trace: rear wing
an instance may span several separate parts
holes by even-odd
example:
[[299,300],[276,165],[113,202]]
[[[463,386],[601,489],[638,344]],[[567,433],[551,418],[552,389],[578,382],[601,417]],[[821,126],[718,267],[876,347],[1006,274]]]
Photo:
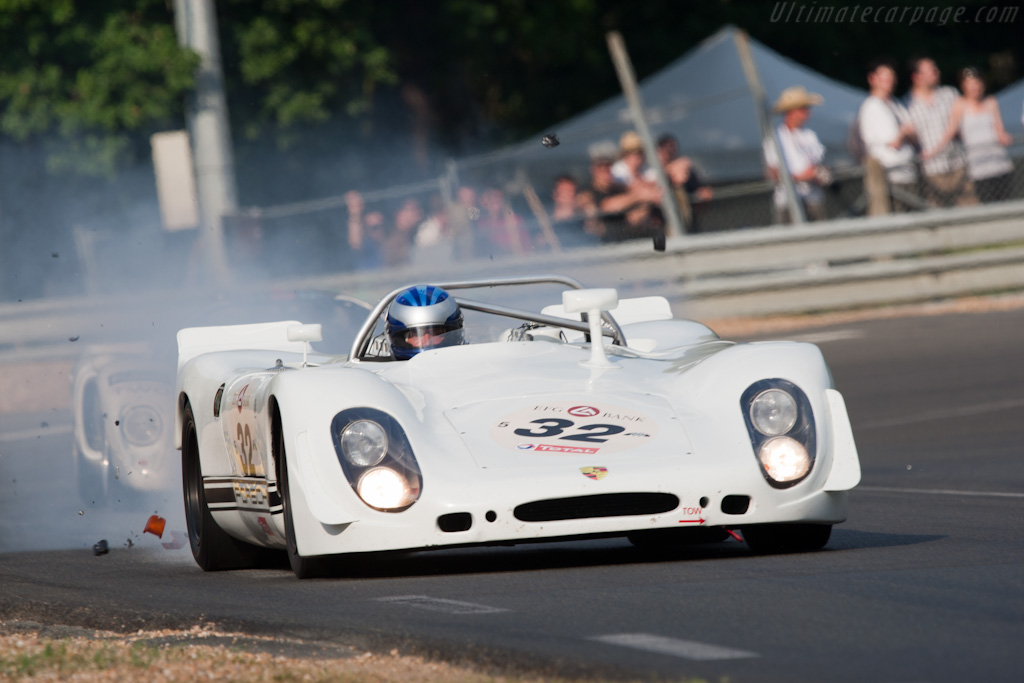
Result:
[[222,326],[197,327],[181,329],[177,334],[178,352],[178,368],[183,367],[189,360],[203,354],[220,351],[243,350],[262,350],[301,354],[307,353],[311,350],[307,340],[290,341],[289,330],[301,325],[298,321],[280,321],[278,322]]

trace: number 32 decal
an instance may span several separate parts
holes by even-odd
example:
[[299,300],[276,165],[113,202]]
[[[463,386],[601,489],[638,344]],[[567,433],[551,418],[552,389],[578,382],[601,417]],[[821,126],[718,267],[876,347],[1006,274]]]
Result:
[[[589,424],[577,425],[571,420],[551,418],[532,420],[531,424],[539,425],[534,429],[519,428],[514,430],[514,434],[521,436],[538,438],[545,437],[556,437],[560,439],[593,443],[603,443],[607,441],[607,437],[624,432],[625,428],[617,425],[605,424]],[[558,436],[574,426],[577,432],[563,436]],[[499,427],[508,425],[499,423]]]

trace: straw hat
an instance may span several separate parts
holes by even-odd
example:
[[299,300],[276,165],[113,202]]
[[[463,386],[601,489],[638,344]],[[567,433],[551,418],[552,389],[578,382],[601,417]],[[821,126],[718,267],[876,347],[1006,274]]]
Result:
[[619,145],[619,151],[623,154],[636,151],[643,151],[643,145],[640,137],[635,131],[627,131],[620,136]]
[[823,104],[823,98],[820,94],[810,93],[802,86],[795,86],[786,89],[782,92],[775,104],[774,109],[776,113],[784,113],[796,109],[813,106],[817,106]]

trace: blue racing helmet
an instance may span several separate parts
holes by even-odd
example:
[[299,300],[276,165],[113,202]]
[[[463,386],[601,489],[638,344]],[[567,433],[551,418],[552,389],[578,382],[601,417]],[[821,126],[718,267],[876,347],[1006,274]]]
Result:
[[407,360],[424,350],[464,344],[463,314],[452,296],[442,288],[429,285],[417,285],[407,289],[396,297],[389,307],[386,319],[386,330],[394,356],[399,360]]

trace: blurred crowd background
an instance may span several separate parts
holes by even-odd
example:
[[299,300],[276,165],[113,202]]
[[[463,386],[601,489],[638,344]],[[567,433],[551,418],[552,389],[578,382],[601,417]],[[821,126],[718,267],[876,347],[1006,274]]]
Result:
[[[672,202],[687,234],[739,230],[774,224],[917,211],[1024,198],[1024,47],[1019,39],[1024,17],[1016,3],[922,2],[928,13],[916,22],[790,21],[771,3],[737,0],[696,3],[587,0],[571,3],[525,3],[502,0],[365,3],[312,0],[306,3],[224,0],[215,5],[238,205],[223,217],[224,262],[234,277],[287,277],[569,250],[658,236],[667,230],[666,202]],[[167,230],[156,199],[151,136],[185,128],[185,111],[202,79],[197,55],[182,47],[180,19],[190,0],[0,5],[0,32],[8,48],[0,61],[0,300],[9,301],[200,281],[203,229]],[[886,128],[859,114],[873,96],[893,111],[901,170],[851,144],[854,129],[869,148],[863,133]],[[609,31],[621,32],[638,78],[649,140],[631,117],[605,41]],[[921,57],[935,67],[933,87],[950,111],[915,127],[913,97]],[[1005,153],[994,176],[977,177],[968,137]],[[891,59],[890,95],[879,98],[870,78],[881,58]],[[1001,130],[961,124],[962,112],[999,111]],[[744,63],[738,26],[750,31],[749,52],[755,80]],[[955,105],[959,113],[954,138],[943,141]],[[959,173],[940,188],[933,181],[938,173]],[[828,8],[808,2],[806,16]],[[961,6],[969,22],[952,19]]]

